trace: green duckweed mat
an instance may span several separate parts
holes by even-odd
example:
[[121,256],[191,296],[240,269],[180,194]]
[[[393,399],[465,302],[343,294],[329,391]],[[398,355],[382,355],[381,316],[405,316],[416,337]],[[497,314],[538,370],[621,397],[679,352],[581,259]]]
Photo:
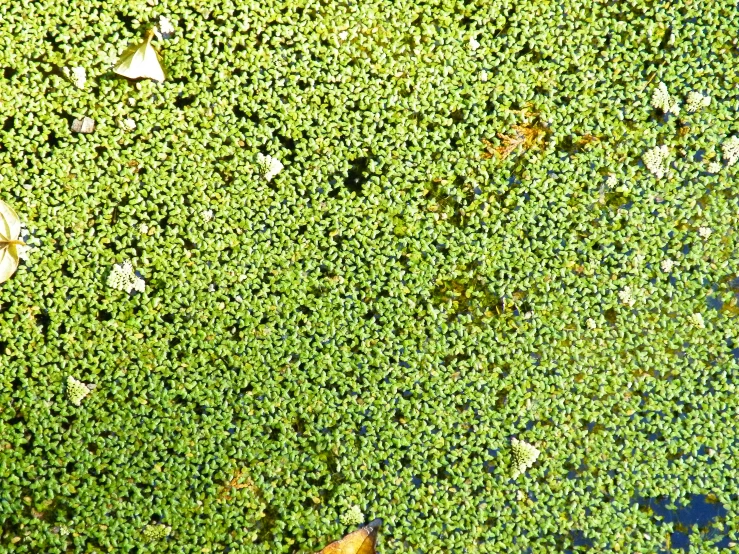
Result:
[[[732,552],[739,541],[737,359],[739,352],[737,247],[739,148],[739,9],[735,1],[600,1],[492,0],[423,2],[132,0],[117,2],[38,0],[0,4],[0,198],[18,210],[32,248],[14,276],[0,286],[0,552],[23,553],[115,552],[310,553],[355,528],[359,519],[383,518],[378,553],[415,553]],[[151,43],[163,53],[166,81],[129,81],[110,71],[119,55],[165,16],[174,30]],[[537,461],[515,478],[513,443],[538,448]],[[70,129],[83,116],[95,120],[92,134]],[[266,155],[279,161],[283,170],[265,176]],[[129,278],[130,293],[112,287]]]

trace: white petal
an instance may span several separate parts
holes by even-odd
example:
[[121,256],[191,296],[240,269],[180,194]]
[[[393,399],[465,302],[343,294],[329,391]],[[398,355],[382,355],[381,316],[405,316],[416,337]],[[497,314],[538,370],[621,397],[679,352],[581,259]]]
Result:
[[6,238],[10,240],[17,240],[21,231],[21,224],[18,216],[14,209],[1,200],[0,201],[0,233]]
[[19,263],[15,245],[10,245],[10,246],[0,249],[0,283],[7,281],[15,272]]

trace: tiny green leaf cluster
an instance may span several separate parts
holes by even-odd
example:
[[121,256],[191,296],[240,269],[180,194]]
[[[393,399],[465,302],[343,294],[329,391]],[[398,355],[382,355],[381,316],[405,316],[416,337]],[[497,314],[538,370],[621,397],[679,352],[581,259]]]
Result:
[[365,520],[364,514],[362,513],[361,508],[357,505],[353,505],[343,513],[340,517],[340,521],[345,525],[358,525],[364,522]]
[[145,526],[142,532],[145,538],[150,541],[156,541],[165,538],[170,535],[171,531],[171,527],[163,524],[150,524]]

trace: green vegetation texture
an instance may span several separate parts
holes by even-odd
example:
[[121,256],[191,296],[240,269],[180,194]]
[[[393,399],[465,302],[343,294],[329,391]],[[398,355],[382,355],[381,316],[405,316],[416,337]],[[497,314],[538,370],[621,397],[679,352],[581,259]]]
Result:
[[[17,553],[110,552],[312,553],[351,530],[351,517],[384,518],[379,553],[689,552],[672,544],[680,533],[690,536],[690,552],[729,552],[739,540],[738,456],[737,173],[730,138],[739,132],[739,13],[735,0],[658,2],[513,0],[352,2],[197,0],[117,2],[38,0],[0,4],[0,198],[18,210],[34,248],[12,278],[0,286],[0,551]],[[154,39],[168,74],[164,82],[126,80],[109,71],[120,54],[164,15],[175,25],[171,37]],[[683,506],[698,494],[722,514],[693,529],[662,520],[649,503]],[[514,479],[513,437],[541,451],[535,462]],[[285,167],[267,180],[259,154],[277,159]],[[72,121],[93,118],[93,133],[72,132]],[[69,77],[72,66],[87,71],[82,89]],[[660,82],[662,90],[664,110],[651,105]],[[66,391],[69,376],[80,390]]]

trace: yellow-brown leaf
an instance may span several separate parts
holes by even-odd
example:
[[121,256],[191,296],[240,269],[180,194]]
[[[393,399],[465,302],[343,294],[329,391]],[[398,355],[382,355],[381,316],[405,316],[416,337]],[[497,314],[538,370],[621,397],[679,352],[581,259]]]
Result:
[[329,544],[317,554],[375,554],[375,547],[377,536],[377,532],[382,523],[382,519],[376,519],[365,526],[347,535],[340,540]]

